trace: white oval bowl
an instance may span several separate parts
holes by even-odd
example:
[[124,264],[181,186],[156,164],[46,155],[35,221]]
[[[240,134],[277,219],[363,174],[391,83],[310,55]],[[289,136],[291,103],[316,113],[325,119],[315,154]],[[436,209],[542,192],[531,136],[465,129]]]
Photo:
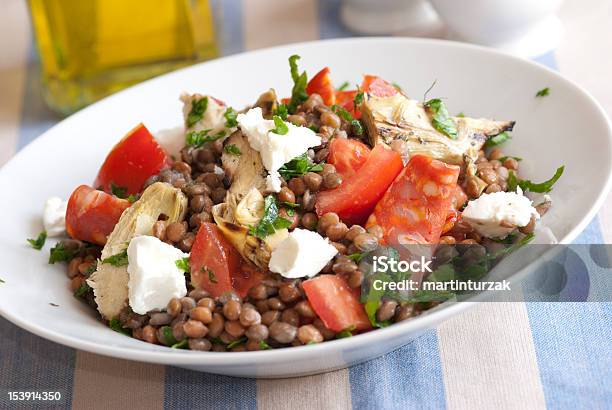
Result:
[[[141,342],[121,335],[103,326],[89,309],[69,293],[64,265],[47,265],[49,244],[40,253],[25,245],[25,239],[36,235],[41,229],[41,208],[46,198],[53,195],[67,197],[77,185],[92,182],[103,159],[112,146],[137,123],[143,121],[151,131],[172,128],[181,124],[181,106],[177,97],[182,90],[215,95],[237,108],[253,102],[262,91],[274,86],[281,95],[288,95],[291,86],[287,58],[292,54],[301,54],[300,67],[312,75],[325,65],[331,68],[334,81],[358,83],[364,73],[375,74],[399,83],[410,96],[419,99],[435,79],[437,84],[427,97],[444,97],[451,113],[463,111],[466,115],[517,120],[513,139],[503,148],[509,155],[522,156],[521,171],[524,176],[537,180],[548,179],[560,164],[566,165],[565,173],[553,191],[554,206],[543,220],[563,243],[571,242],[596,214],[610,186],[612,159],[612,134],[609,121],[599,104],[580,87],[545,67],[476,46],[433,40],[398,38],[362,38],[303,43],[245,53],[193,66],[148,81],[107,98],[62,121],[25,148],[0,170],[1,214],[4,219],[0,233],[2,261],[0,292],[0,314],[17,325],[37,335],[71,347],[113,357],[171,365],[220,374],[251,377],[286,377],[325,372],[371,359],[399,347],[471,305],[464,303],[438,307],[415,319],[357,336],[310,346],[255,352],[233,353],[195,352],[170,349]],[[535,92],[550,86],[550,96],[535,99]]]

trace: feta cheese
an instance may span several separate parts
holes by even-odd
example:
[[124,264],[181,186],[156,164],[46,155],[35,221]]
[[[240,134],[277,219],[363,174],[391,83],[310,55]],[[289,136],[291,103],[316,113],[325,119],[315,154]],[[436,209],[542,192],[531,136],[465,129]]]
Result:
[[277,171],[286,163],[304,153],[310,148],[321,145],[321,138],[313,131],[306,127],[299,127],[287,122],[288,132],[284,136],[269,131],[275,128],[274,121],[263,119],[261,107],[254,107],[244,114],[238,114],[237,119],[240,128],[247,137],[250,146],[260,153],[264,167],[270,172],[266,182],[268,191],[279,192],[281,187],[280,175]]
[[127,250],[129,279],[128,283],[129,293],[129,304],[135,313],[144,314],[155,309],[164,309],[172,298],[179,298],[185,296],[187,292],[184,273],[176,265],[176,261],[189,256],[178,249],[161,241],[157,238],[152,236],[137,236],[131,240]]
[[519,186],[516,192],[497,192],[489,194],[483,194],[478,198],[469,202],[462,214],[462,219],[472,226],[478,233],[486,237],[493,238],[504,238],[518,227],[526,226],[530,221],[532,216],[539,220],[539,215],[533,206],[531,200],[525,196]]
[[44,228],[50,238],[64,235],[66,231],[65,221],[67,206],[67,202],[58,197],[50,197],[45,203],[43,214],[43,222]]
[[337,249],[328,242],[330,241],[315,232],[297,228],[273,250],[269,263],[269,269],[273,272],[278,273],[287,278],[312,277],[319,273],[325,266],[337,253]]
[[170,155],[179,158],[181,149],[185,146],[185,135],[184,126],[178,127],[160,130],[154,133],[154,138],[160,145]]

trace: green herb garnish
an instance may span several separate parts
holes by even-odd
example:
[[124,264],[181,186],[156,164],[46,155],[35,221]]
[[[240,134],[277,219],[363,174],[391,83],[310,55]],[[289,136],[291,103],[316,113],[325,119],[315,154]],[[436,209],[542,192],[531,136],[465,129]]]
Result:
[[457,117],[462,118],[466,117],[465,116],[464,112],[460,112],[455,116]]
[[261,340],[259,343],[259,345],[260,349],[264,350],[268,350],[273,349],[269,345],[265,340]]
[[288,114],[288,108],[286,104],[284,104],[280,103],[282,104],[278,104],[277,108],[274,110],[273,115],[279,116],[282,120],[287,120]]
[[547,193],[551,192],[553,186],[561,176],[564,171],[564,166],[560,166],[556,171],[554,175],[550,179],[545,181],[541,183],[534,183],[529,180],[519,180],[514,172],[510,171],[507,182],[508,186],[508,191],[515,192],[518,185],[523,191],[528,191],[538,193]]
[[206,96],[200,99],[196,99],[192,100],[191,110],[188,115],[186,121],[187,128],[191,127],[203,118],[203,116],[207,109],[208,103],[208,98]]
[[441,99],[432,99],[424,103],[424,106],[431,117],[432,126],[437,130],[452,139],[457,139],[457,130],[455,122],[449,114],[444,103],[443,103]]
[[231,349],[240,345],[241,345],[247,341],[247,337],[245,336],[242,337],[229,343],[226,347],[227,349]]
[[300,74],[298,71],[297,61],[301,57],[298,55],[291,55],[289,59],[291,74],[294,84],[292,91],[291,99],[288,108],[289,112],[294,113],[299,105],[306,101],[308,97],[306,90],[307,83],[308,81],[306,72],[304,71]]
[[206,271],[208,275],[208,277],[211,283],[215,284],[219,283],[218,282],[217,278],[213,270],[209,269],[206,269]]
[[550,91],[549,86],[538,91],[535,96],[538,97],[544,97],[549,95],[550,93]]
[[281,202],[282,205],[287,208],[294,209],[300,208],[300,204],[296,203],[294,203],[283,201],[285,202]]
[[280,116],[275,115],[274,114],[273,119],[275,125],[274,129],[270,130],[270,132],[280,135],[285,135],[287,134],[289,130],[287,125],[282,119]]
[[173,346],[177,344],[178,342],[174,336],[172,330],[173,329],[169,326],[163,326],[161,329],[164,339],[165,345],[169,346]]
[[184,272],[190,272],[190,270],[189,257],[185,257],[175,261],[175,263],[178,269]]
[[390,83],[392,84],[392,85],[396,90],[401,92],[402,91],[402,87],[397,83],[395,82]]
[[364,93],[361,91],[359,91],[355,96],[353,102],[354,107],[358,107],[363,101],[364,97]]
[[517,161],[522,161],[522,158],[514,156],[504,156],[500,158],[499,157],[498,161],[502,162],[502,163],[508,159],[511,158]]
[[174,349],[186,349],[188,346],[188,339],[184,339],[170,346],[170,347]]
[[54,247],[50,249],[49,264],[53,264],[57,262],[68,262],[74,257],[77,252],[73,250],[66,249],[63,242],[58,242]]
[[347,87],[348,89],[349,83],[350,82],[346,81],[344,82],[338,87],[337,88],[338,91],[342,91],[346,89]]
[[236,145],[232,144],[229,144],[224,147],[224,151],[229,154],[239,156],[243,153],[241,151]]
[[274,195],[268,195],[264,201],[264,214],[262,218],[255,227],[251,227],[249,231],[251,235],[255,236],[262,239],[272,234],[277,230],[287,228],[291,226],[291,222],[284,218],[278,216],[279,209]]
[[33,248],[37,250],[41,250],[44,245],[47,238],[47,232],[43,230],[43,231],[39,233],[38,237],[35,239],[27,239],[27,241],[31,246]]
[[364,130],[362,125],[360,121],[356,119],[344,108],[338,105],[332,105],[331,108],[333,111],[343,119],[351,124],[353,131],[356,135],[363,135]]
[[232,128],[237,126],[238,125],[237,118],[237,114],[235,110],[231,107],[228,107],[224,114],[224,118],[226,119],[225,126],[228,128]]
[[309,157],[304,153],[285,164],[278,170],[279,174],[287,181],[292,178],[306,174],[308,172],[321,172],[323,169],[323,164],[318,164],[312,163]]
[[499,145],[507,141],[507,140],[512,138],[510,134],[505,131],[491,137],[485,142],[484,147],[488,148]]
[[0,283],[5,284],[3,283],[7,283],[1,278],[0,279]]
[[138,200],[138,196],[134,194],[130,194],[126,199],[129,201],[127,202],[133,203]]
[[127,249],[126,249],[121,252],[117,254],[113,255],[102,260],[102,263],[105,263],[110,264],[117,267],[124,266],[128,265],[128,260]]
[[352,332],[355,330],[355,326],[353,325],[352,325],[348,327],[347,328],[336,334],[336,338],[344,338],[351,337],[353,336]]
[[116,332],[121,333],[128,336],[131,336],[131,330],[123,327],[119,319],[118,318],[114,318],[109,321],[109,328]]
[[186,134],[186,144],[198,148],[202,146],[206,143],[213,142],[221,138],[225,137],[226,134],[225,131],[221,131],[213,135],[209,135],[210,129],[199,131],[191,131]]
[[83,282],[78,289],[74,292],[74,296],[78,297],[82,297],[86,295],[90,290],[92,288],[86,283],[88,282],[84,281]]
[[357,263],[359,263],[363,258],[366,254],[364,253],[354,253],[349,255],[348,254],[348,258],[352,260]]
[[110,184],[110,188],[111,194],[121,199],[126,199],[128,195],[127,193],[128,189],[125,187],[120,186],[116,185],[112,182]]

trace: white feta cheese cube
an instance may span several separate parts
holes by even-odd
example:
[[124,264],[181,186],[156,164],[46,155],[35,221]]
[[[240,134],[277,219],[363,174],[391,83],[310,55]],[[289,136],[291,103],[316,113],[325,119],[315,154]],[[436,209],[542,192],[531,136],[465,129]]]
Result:
[[325,266],[337,253],[336,248],[330,244],[328,239],[324,238],[316,232],[297,228],[273,250],[269,263],[269,267],[270,271],[281,274],[284,277],[289,278],[312,277],[319,273]]
[[187,292],[184,273],[176,266],[176,261],[189,256],[178,249],[161,241],[157,238],[152,236],[138,236],[131,240],[127,250],[128,258],[128,269],[129,279],[128,283],[129,293],[129,304],[135,313],[144,314],[155,309],[164,309],[170,300],[175,297],[179,298],[185,296]]

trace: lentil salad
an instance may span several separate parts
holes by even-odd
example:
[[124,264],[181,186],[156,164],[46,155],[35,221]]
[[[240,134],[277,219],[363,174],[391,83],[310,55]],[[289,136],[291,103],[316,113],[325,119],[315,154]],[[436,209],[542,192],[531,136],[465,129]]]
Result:
[[[386,245],[408,243],[479,245],[485,248],[510,235],[515,242],[532,233],[540,216],[550,208],[552,202],[546,196],[524,224],[503,219],[507,233],[504,237],[491,237],[479,222],[462,218],[463,209],[484,195],[519,192],[531,188],[532,192],[547,192],[554,182],[538,184],[518,179],[520,158],[505,156],[499,147],[508,137],[514,122],[477,119],[449,115],[442,101],[417,102],[407,98],[402,91],[379,77],[367,76],[356,90],[335,90],[327,67],[307,82],[306,72],[298,73],[296,55],[289,58],[294,86],[290,98],[278,100],[273,89],[262,94],[254,105],[238,112],[210,95],[183,95],[186,144],[173,159],[141,123],[110,152],[92,187],[81,186],[71,195],[66,212],[66,230],[71,239],[62,240],[52,249],[50,262],[66,261],[71,290],[98,311],[102,320],[113,329],[149,343],[194,350],[249,351],[304,345],[342,338],[417,316],[439,302],[407,302],[381,298],[369,312],[357,295],[366,278],[358,260]],[[151,236],[187,255],[172,261],[184,276],[184,295],[180,291],[153,310],[136,312],[132,303],[129,243],[139,235]],[[333,248],[333,253],[312,276],[290,277],[284,258],[273,270],[274,253],[301,231],[309,231],[324,241],[308,249],[327,250],[322,243]],[[263,134],[285,136],[296,132],[318,140],[277,167],[265,165],[266,147],[258,147],[246,117],[250,112],[259,115],[258,124],[270,124]],[[388,105],[395,110],[394,116],[386,118]],[[396,192],[409,192],[408,199]],[[425,207],[427,216],[418,213]]]

